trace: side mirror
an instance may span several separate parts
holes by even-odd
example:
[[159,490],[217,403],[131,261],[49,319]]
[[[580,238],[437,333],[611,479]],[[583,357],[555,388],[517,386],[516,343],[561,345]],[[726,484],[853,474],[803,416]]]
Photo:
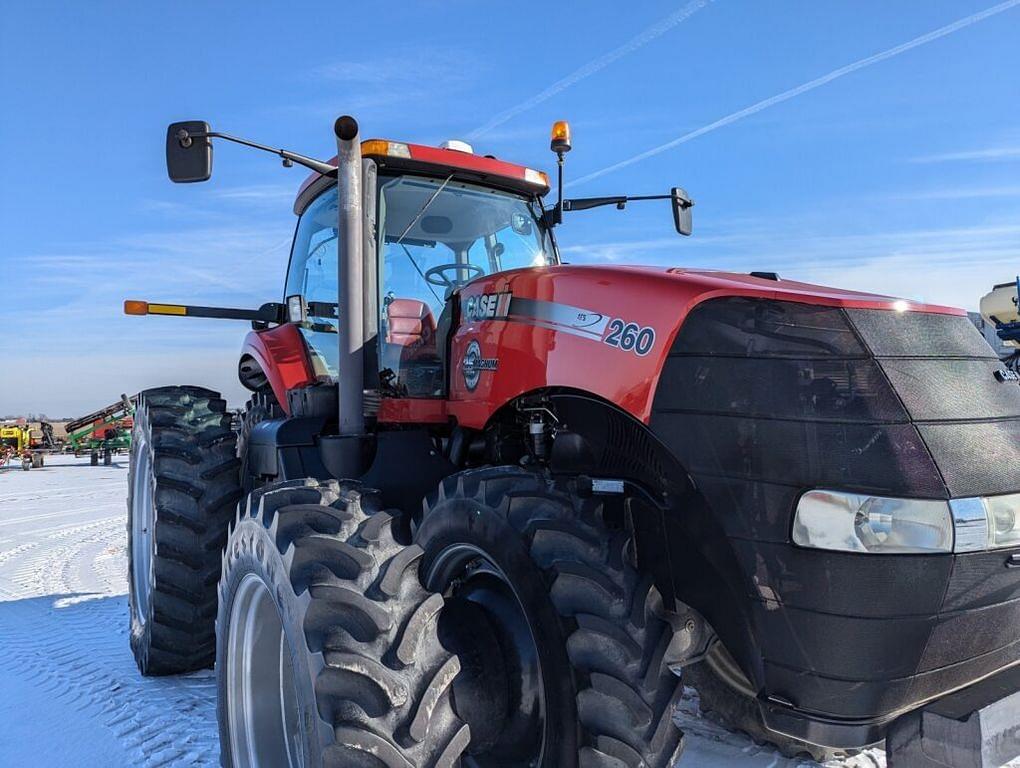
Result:
[[694,204],[685,191],[681,188],[672,188],[670,196],[672,204],[674,222],[676,230],[681,235],[688,236],[692,234],[692,208]]
[[204,182],[210,178],[212,169],[212,143],[209,136],[210,128],[207,123],[200,121],[184,121],[170,124],[167,131],[166,152],[167,172],[171,181],[178,183]]

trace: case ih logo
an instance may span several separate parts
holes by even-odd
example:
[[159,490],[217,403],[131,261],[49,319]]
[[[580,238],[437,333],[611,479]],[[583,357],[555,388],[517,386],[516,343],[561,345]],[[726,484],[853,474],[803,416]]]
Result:
[[465,310],[466,317],[470,320],[500,319],[508,317],[512,292],[501,292],[503,293],[482,294],[478,296],[472,296],[467,299]]
[[473,391],[478,386],[482,371],[495,371],[498,367],[498,358],[482,358],[481,349],[477,340],[472,340],[468,346],[461,365],[464,380],[468,390]]

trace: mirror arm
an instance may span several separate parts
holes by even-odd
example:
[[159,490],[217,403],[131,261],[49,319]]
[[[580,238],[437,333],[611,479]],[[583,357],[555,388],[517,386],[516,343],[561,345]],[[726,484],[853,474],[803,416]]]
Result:
[[[563,210],[568,211],[585,210],[608,205],[615,205],[619,209],[623,209],[628,201],[667,200],[672,198],[672,194],[662,195],[624,196],[571,199],[563,200]],[[684,207],[691,207],[692,203],[688,202]]]
[[195,138],[218,138],[277,155],[283,159],[285,165],[296,163],[324,175],[334,172],[335,167],[327,163],[283,149],[274,148],[231,135],[213,131],[191,134],[179,138],[182,142]]
[[[628,201],[666,200],[673,199],[671,194],[664,195],[622,196],[591,198],[568,199],[563,201],[563,210],[568,211],[585,210],[608,205],[615,205],[619,209],[623,209]],[[694,203],[690,201],[681,201],[682,207],[686,209],[692,207]]]
[[692,234],[689,209],[693,207],[694,203],[681,188],[673,188],[669,194],[657,195],[625,196],[598,197],[561,200],[554,209],[544,211],[543,222],[550,227],[560,223],[561,212],[585,210],[608,205],[614,205],[620,210],[625,209],[627,203],[633,201],[662,200],[670,200],[673,204],[673,212],[675,225],[678,233],[686,236]]

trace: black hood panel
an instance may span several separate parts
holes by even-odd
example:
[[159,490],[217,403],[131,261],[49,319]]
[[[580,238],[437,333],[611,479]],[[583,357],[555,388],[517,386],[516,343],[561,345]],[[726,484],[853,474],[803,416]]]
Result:
[[992,349],[965,316],[873,310],[853,310],[742,297],[727,297],[706,301],[692,311],[677,336],[662,373],[653,406],[651,428],[695,476],[729,477],[806,488],[833,488],[913,497],[944,498],[1020,491],[1020,474],[1010,470],[1020,465],[1020,386],[995,378],[1001,366]]

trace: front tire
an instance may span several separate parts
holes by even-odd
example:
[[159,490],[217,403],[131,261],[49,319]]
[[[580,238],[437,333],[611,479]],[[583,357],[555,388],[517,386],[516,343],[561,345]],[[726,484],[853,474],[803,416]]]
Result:
[[476,735],[463,763],[471,768],[497,764],[568,768],[667,768],[680,754],[683,739],[671,720],[682,686],[662,661],[672,636],[657,589],[632,566],[630,536],[622,526],[611,524],[599,499],[580,499],[572,486],[511,467],[468,471],[449,477],[430,501],[414,540],[426,552],[422,568],[427,588],[445,595],[448,604],[441,623],[441,634],[459,654],[465,671],[454,687],[455,707]]
[[144,675],[175,674],[210,667],[215,657],[216,588],[227,530],[241,495],[234,437],[224,400],[216,393],[202,388],[174,386],[144,391],[139,395],[132,437],[128,495],[130,643],[138,667]]
[[340,486],[334,481],[297,480],[268,485],[253,492],[229,537],[223,561],[217,629],[218,714],[222,765],[228,768],[292,766],[346,768],[454,768],[470,739],[470,729],[455,715],[450,702],[451,684],[460,669],[459,660],[439,643],[436,626],[444,600],[425,591],[417,577],[421,550],[396,543],[396,519],[378,508],[375,496]]

